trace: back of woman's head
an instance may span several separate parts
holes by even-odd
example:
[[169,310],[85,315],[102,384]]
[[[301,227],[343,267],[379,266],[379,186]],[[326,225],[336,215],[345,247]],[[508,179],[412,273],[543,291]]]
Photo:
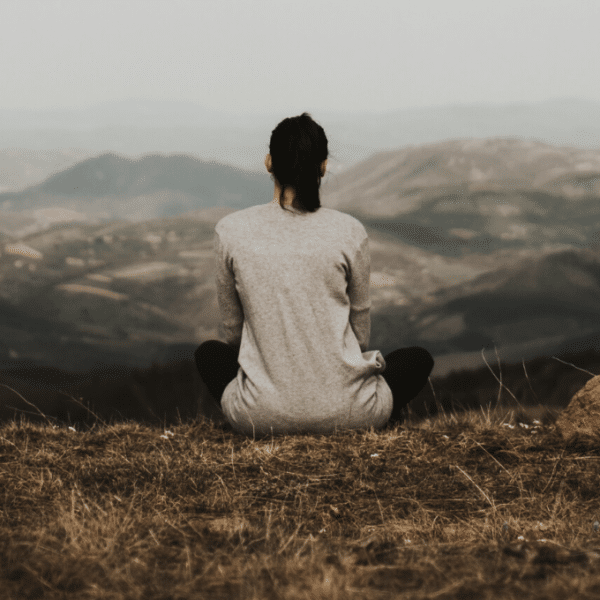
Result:
[[279,200],[280,207],[287,187],[293,188],[295,194],[294,203],[304,210],[310,212],[315,212],[321,206],[319,191],[322,176],[321,169],[322,163],[328,158],[328,142],[323,128],[311,118],[310,114],[306,112],[299,116],[287,118],[280,122],[272,132],[269,148],[272,162],[272,173],[281,187],[281,192]]

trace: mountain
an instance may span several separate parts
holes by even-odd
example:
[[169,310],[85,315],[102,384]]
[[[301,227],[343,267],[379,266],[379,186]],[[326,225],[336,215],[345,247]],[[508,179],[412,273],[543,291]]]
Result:
[[111,153],[89,158],[49,177],[41,183],[18,192],[0,194],[0,205],[13,214],[58,207],[85,214],[90,219],[126,218],[130,220],[144,220],[178,214],[183,212],[217,206],[229,206],[235,209],[267,201],[272,197],[272,184],[266,172],[262,175],[223,165],[208,163],[187,155],[146,155],[137,160]]
[[[351,214],[367,225],[388,233],[409,244],[445,256],[479,255],[508,250],[579,247],[584,248],[600,240],[600,227],[595,226],[600,208],[597,199],[600,194],[600,151],[550,145],[540,142],[503,138],[455,140],[379,153],[345,171],[327,174],[322,183],[322,204]],[[59,208],[76,212],[64,215],[64,220],[122,218],[139,221],[179,214],[187,211],[219,206],[241,209],[271,199],[273,185],[267,173],[258,174],[220,164],[208,163],[187,155],[148,155],[135,159],[109,153],[82,161],[20,192],[0,194],[0,207],[4,207],[4,232],[33,232],[36,221],[47,223],[57,218],[42,211]]]
[[541,142],[501,138],[487,139],[455,140],[379,153],[351,168],[328,179],[323,189],[324,201],[328,206],[354,215],[366,225],[387,231],[408,243],[445,255],[459,256],[474,252],[487,253],[505,249],[542,248],[547,245],[585,247],[600,240],[600,203],[600,151],[552,146]]

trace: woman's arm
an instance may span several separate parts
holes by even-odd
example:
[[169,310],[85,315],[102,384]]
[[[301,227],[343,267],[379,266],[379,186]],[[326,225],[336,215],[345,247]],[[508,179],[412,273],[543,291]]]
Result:
[[370,318],[370,257],[367,234],[363,227],[364,236],[351,263],[347,291],[350,302],[350,311],[349,320],[362,352],[367,352],[369,343],[371,323]]
[[233,271],[232,262],[223,243],[220,238],[217,232],[214,241],[216,261],[216,285],[218,302],[223,324],[226,342],[239,350],[241,341],[244,318],[243,308],[235,284],[235,277]]

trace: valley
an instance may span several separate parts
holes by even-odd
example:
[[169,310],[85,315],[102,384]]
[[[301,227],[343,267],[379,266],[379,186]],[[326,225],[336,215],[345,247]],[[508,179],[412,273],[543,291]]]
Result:
[[[371,348],[380,348],[384,354],[400,346],[423,345],[436,357],[436,374],[442,375],[454,368],[482,366],[481,349],[497,350],[504,361],[553,352],[565,344],[595,344],[600,293],[598,203],[600,192],[600,151],[554,147],[541,142],[499,138],[483,140],[456,140],[378,153],[350,168],[327,176],[322,185],[322,205],[356,216],[369,232],[371,263]],[[185,155],[149,155],[133,159],[110,153],[87,158],[25,189],[0,194],[0,303],[0,361],[5,365],[28,359],[36,364],[84,370],[99,362],[143,367],[170,355],[170,348],[185,348],[188,358],[196,345],[207,339],[223,339],[214,284],[213,232],[215,223],[229,212],[271,200],[272,183],[267,176],[210,164]]]

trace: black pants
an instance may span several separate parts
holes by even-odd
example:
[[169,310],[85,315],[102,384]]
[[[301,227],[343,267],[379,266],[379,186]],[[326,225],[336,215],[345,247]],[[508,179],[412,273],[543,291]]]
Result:
[[[389,422],[402,421],[401,411],[421,390],[426,384],[434,365],[434,360],[428,351],[420,347],[399,348],[385,356],[386,368],[382,375],[388,384],[393,394],[393,410]],[[202,379],[213,397],[219,402],[228,383],[237,375],[239,368],[237,351],[231,346],[218,340],[210,340],[201,344],[194,353],[196,364]]]

